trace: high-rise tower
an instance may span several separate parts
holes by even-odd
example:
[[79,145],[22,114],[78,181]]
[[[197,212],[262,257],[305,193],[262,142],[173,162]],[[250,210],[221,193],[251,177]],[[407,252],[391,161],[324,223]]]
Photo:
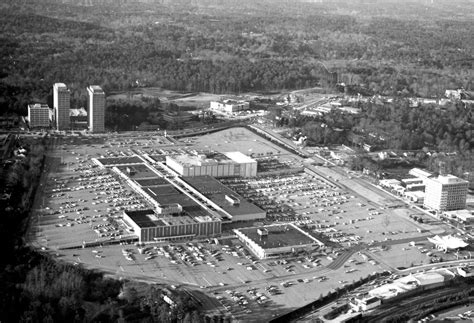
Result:
[[56,125],[57,130],[68,130],[70,127],[70,91],[64,83],[55,83],[53,86],[53,106]]
[[101,87],[97,85],[92,85],[87,88],[88,96],[88,114],[89,132],[104,132],[105,130],[104,122],[105,116],[105,94]]

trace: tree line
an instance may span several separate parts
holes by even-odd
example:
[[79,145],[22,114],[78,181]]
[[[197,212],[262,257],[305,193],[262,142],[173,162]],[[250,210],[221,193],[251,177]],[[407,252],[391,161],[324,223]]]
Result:
[[[144,4],[128,4],[86,7],[76,10],[74,6],[45,1],[43,3],[26,1],[20,4],[12,2],[5,6],[5,14],[0,17],[2,32],[0,47],[2,86],[10,99],[0,102],[2,109],[24,109],[24,101],[46,97],[52,83],[60,81],[71,84],[73,99],[79,98],[88,84],[100,84],[106,91],[125,90],[145,86],[157,86],[180,91],[201,91],[217,93],[295,89],[325,84],[329,72],[338,72],[340,81],[366,89],[370,93],[403,96],[440,96],[446,88],[472,88],[472,35],[474,31],[472,24],[459,22],[453,19],[436,17],[419,6],[410,3],[412,12],[406,19],[385,16],[385,9],[374,7],[367,8],[375,17],[364,15],[356,17],[338,13],[332,4],[323,5],[324,13],[317,12],[308,4],[290,6],[282,2],[264,10],[263,5],[255,4],[255,11],[248,11],[248,3],[240,8],[234,5],[232,11],[220,5],[213,11],[178,10],[172,6],[160,6],[159,10]],[[407,8],[392,8],[398,12]]]

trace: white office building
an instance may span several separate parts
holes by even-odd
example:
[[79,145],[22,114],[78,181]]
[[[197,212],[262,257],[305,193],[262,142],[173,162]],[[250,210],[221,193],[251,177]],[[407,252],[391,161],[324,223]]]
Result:
[[170,156],[166,156],[166,165],[175,171],[180,175],[184,177],[202,176],[225,177],[255,177],[257,174],[257,162],[253,159],[240,152],[227,152],[223,153],[213,152],[205,154],[199,154],[193,155],[189,154]]
[[53,107],[56,125],[56,129],[61,131],[65,130],[69,130],[70,126],[70,91],[64,83],[55,83],[53,86]]
[[105,132],[105,94],[101,87],[96,85],[92,85],[87,88],[88,98],[88,115],[89,131],[94,133],[101,132]]
[[466,205],[466,199],[469,182],[452,175],[441,175],[436,178],[427,178],[424,180],[426,185],[425,192],[424,207],[438,211],[446,211],[464,209]]
[[233,113],[249,109],[249,102],[240,100],[239,101],[235,100],[227,99],[226,100],[216,101],[211,101],[210,104],[210,108],[211,110],[223,112],[228,113]]
[[28,119],[30,128],[48,128],[50,125],[50,110],[48,105],[36,103],[37,104],[32,104],[28,105]]

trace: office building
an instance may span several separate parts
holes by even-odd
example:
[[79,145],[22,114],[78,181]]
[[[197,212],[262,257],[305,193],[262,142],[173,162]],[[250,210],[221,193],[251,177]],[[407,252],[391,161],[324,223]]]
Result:
[[129,229],[128,230],[138,236],[140,243],[186,239],[200,237],[215,237],[221,235],[221,221],[209,215],[201,214],[193,214],[189,213],[180,215],[176,214],[159,214],[152,210],[126,210],[123,214],[123,221]]
[[239,101],[227,99],[228,100],[216,101],[211,101],[210,104],[210,109],[216,111],[228,113],[233,113],[249,109],[249,102],[240,100]]
[[261,227],[254,227],[235,229],[233,230],[241,242],[256,256],[260,259],[279,257],[283,255],[294,254],[301,252],[311,252],[318,248],[323,247],[324,244],[308,233],[299,228],[293,224],[290,223],[286,224],[278,224]]
[[65,130],[69,130],[70,126],[70,118],[69,114],[70,106],[70,91],[64,83],[55,83],[53,86],[53,106],[56,125],[56,129],[61,131]]
[[88,98],[88,107],[89,127],[89,131],[95,133],[100,132],[104,132],[105,130],[104,122],[105,118],[105,94],[101,87],[96,85],[92,85],[87,88]]
[[192,154],[186,154],[174,156],[166,156],[166,165],[183,177],[201,176],[226,177],[255,177],[257,173],[257,162],[253,159],[239,152],[228,152],[224,153],[212,152],[208,152],[210,153],[190,155]]
[[48,128],[50,125],[50,111],[49,106],[45,104],[41,104],[37,103],[38,104],[32,104],[28,105],[28,115],[29,127],[32,128]]
[[446,211],[464,209],[466,205],[466,199],[469,182],[452,175],[441,175],[436,178],[425,178],[425,184],[426,186],[425,191],[424,207],[438,211]]

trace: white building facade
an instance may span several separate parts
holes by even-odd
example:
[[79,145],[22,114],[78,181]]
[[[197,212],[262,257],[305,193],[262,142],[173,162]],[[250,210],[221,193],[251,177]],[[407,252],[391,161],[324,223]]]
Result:
[[222,154],[222,156],[192,155],[166,156],[166,165],[183,177],[203,176],[222,177],[255,177],[257,173],[257,162],[253,159],[239,152],[227,152]]
[[29,124],[30,128],[36,128],[40,127],[42,128],[46,128],[50,126],[50,110],[47,104],[40,104],[36,103],[38,104],[32,104],[28,105],[28,116]]
[[425,191],[424,207],[438,211],[446,211],[464,209],[466,205],[466,199],[469,182],[452,175],[441,175],[436,178],[425,178],[425,184],[426,186]]
[[223,112],[228,113],[232,113],[247,110],[249,109],[249,102],[240,100],[239,101],[227,99],[228,100],[216,101],[211,101],[210,104],[210,108],[211,110]]

